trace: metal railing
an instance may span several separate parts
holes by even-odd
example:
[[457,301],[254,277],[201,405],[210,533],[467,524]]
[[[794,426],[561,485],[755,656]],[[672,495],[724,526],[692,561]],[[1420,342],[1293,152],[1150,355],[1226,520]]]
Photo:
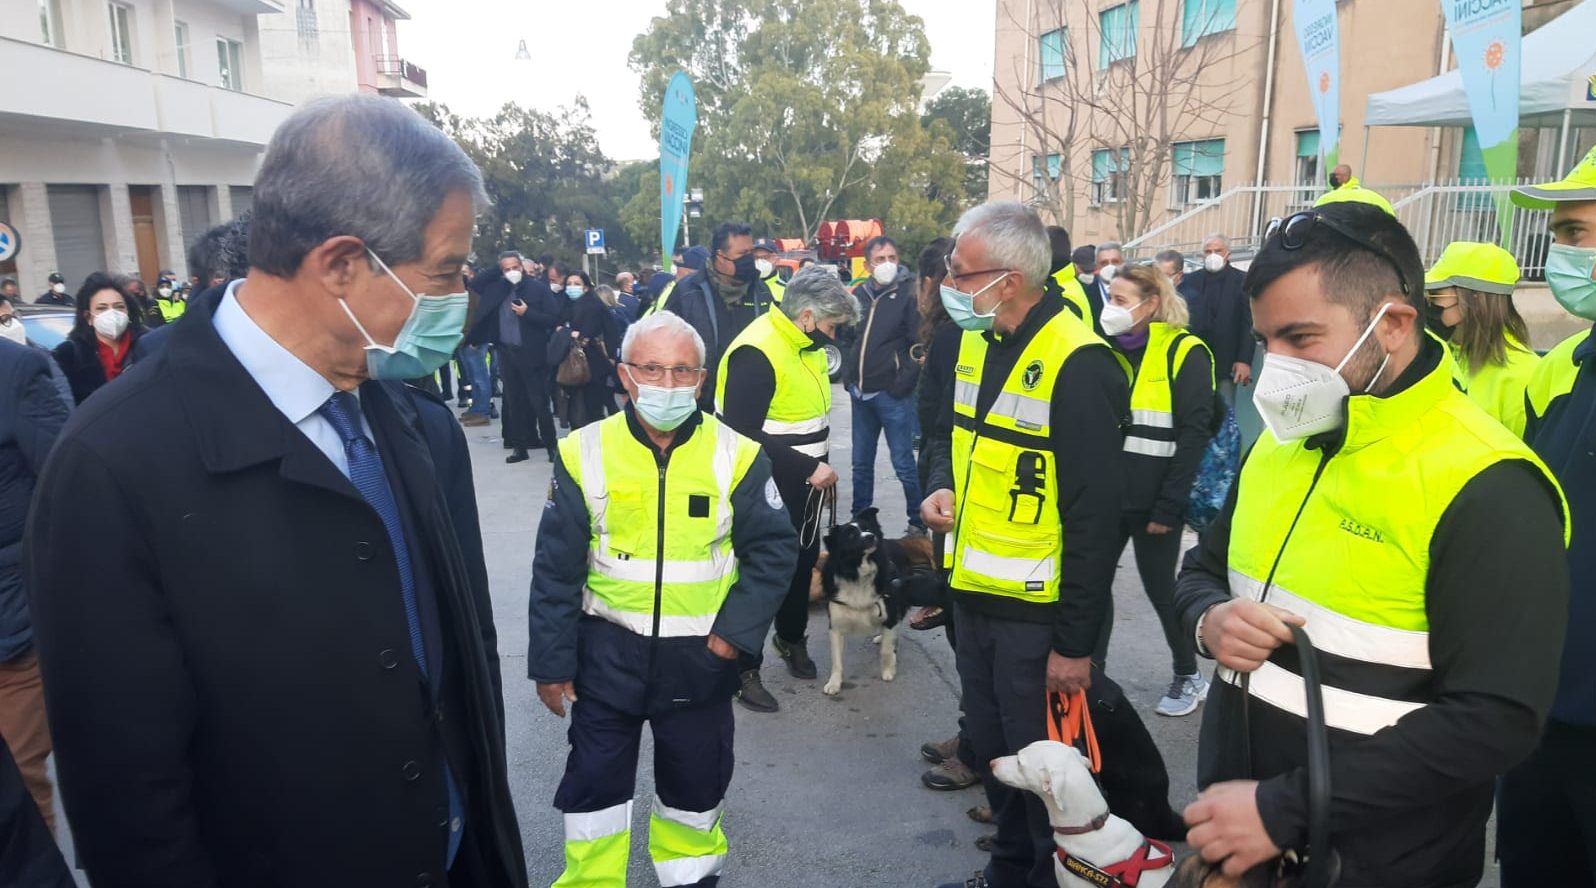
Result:
[[1512,226],[1506,247],[1519,263],[1524,280],[1543,281],[1546,252],[1551,239],[1548,229],[1550,211],[1524,209],[1513,206],[1508,197],[1514,187],[1535,182],[1528,178],[1510,183],[1488,183],[1481,180],[1452,180],[1431,185],[1393,203],[1399,219],[1415,238],[1426,266],[1436,261],[1447,245],[1456,241],[1500,243],[1501,235],[1498,225],[1499,207],[1511,214]]
[[[1499,203],[1512,213],[1513,227],[1507,247],[1519,261],[1525,280],[1540,280],[1543,276],[1546,249],[1551,240],[1547,230],[1549,212],[1512,208],[1507,197],[1514,187],[1531,182],[1527,179],[1512,183],[1489,183],[1471,180],[1446,180],[1430,185],[1364,185],[1386,197],[1417,243],[1426,266],[1434,262],[1449,243],[1461,240],[1499,243],[1497,216]],[[1319,187],[1295,183],[1234,186],[1211,200],[1201,202],[1124,244],[1127,259],[1148,259],[1166,248],[1193,255],[1201,250],[1203,239],[1214,232],[1228,237],[1233,253],[1259,249],[1270,220],[1309,208],[1323,192]]]
[[375,57],[376,69],[379,74],[397,76],[406,81],[417,85],[425,89],[427,85],[427,73],[424,69],[399,56],[380,55]]

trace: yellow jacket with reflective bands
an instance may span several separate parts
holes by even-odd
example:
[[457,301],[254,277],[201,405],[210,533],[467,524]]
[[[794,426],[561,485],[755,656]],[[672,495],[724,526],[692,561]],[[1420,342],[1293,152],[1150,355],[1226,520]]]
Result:
[[1132,384],[1130,404],[1132,413],[1131,424],[1125,439],[1124,450],[1128,453],[1170,459],[1176,455],[1178,431],[1175,426],[1173,399],[1173,385],[1189,354],[1195,349],[1208,349],[1202,340],[1182,329],[1160,322],[1149,324],[1149,336],[1142,359]]
[[656,611],[659,637],[707,636],[738,574],[738,564],[731,541],[733,512],[730,497],[758,455],[759,445],[707,415],[688,440],[674,448],[667,463],[660,466],[652,452],[631,433],[624,412],[584,427],[559,442],[561,459],[582,492],[590,517],[589,571],[583,593],[583,611],[645,636],[655,635]]
[[968,331],[963,335],[955,369],[952,445],[956,524],[944,560],[953,587],[962,591],[1008,597],[1035,604],[1058,601],[1064,540],[1058,500],[1057,471],[1091,471],[1089,467],[1055,466],[1051,419],[1054,390],[1062,365],[1078,348],[1107,345],[1070,311],[1060,311],[1044,324],[1025,347],[987,413],[977,416],[977,406],[988,345],[986,334]]
[[788,446],[810,457],[825,458],[828,453],[831,388],[825,354],[777,307],[751,322],[726,348],[716,379],[715,403],[717,412],[725,413],[725,389],[731,355],[744,345],[758,349],[770,362],[776,382],[775,394],[766,414],[762,430],[772,443]]
[[[1266,431],[1247,458],[1240,475],[1228,554],[1230,590],[1235,597],[1262,601],[1306,617],[1310,637],[1320,651],[1326,721],[1331,728],[1369,736],[1428,703],[1432,691],[1426,595],[1432,534],[1452,501],[1469,481],[1495,463],[1512,460],[1533,464],[1562,499],[1553,475],[1527,447],[1453,386],[1450,356],[1444,356],[1436,367],[1407,389],[1387,398],[1360,395],[1349,398],[1344,443],[1337,449],[1312,450],[1301,441],[1281,443]],[[1304,690],[1292,646],[1286,644],[1246,680],[1250,697],[1305,718]],[[1221,667],[1219,679],[1240,686],[1238,675]]]

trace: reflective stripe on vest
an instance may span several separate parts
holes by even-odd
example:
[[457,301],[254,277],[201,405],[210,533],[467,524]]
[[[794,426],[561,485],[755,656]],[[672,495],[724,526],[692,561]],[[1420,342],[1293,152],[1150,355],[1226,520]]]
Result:
[[1132,425],[1128,431],[1123,446],[1124,452],[1160,458],[1173,458],[1178,449],[1173,407],[1173,386],[1190,352],[1198,348],[1207,349],[1206,345],[1194,335],[1165,323],[1155,322],[1149,325],[1148,338],[1141,362],[1134,375],[1130,400]]
[[731,494],[757,456],[758,444],[705,415],[689,439],[673,449],[662,476],[651,448],[634,438],[624,413],[584,427],[560,442],[561,458],[581,489],[589,512],[590,534],[587,581],[584,589],[583,611],[643,635],[652,635],[657,621],[659,637],[707,636],[739,569],[731,543],[732,517]]
[[1039,328],[1021,354],[988,411],[978,418],[977,405],[989,342],[982,333],[964,333],[956,363],[952,452],[956,503],[956,525],[944,558],[954,589],[1041,603],[1059,599],[1059,568],[1065,543],[1058,508],[1058,485],[1051,438],[1051,408],[1059,370],[1075,349],[1107,345],[1070,312],[1061,311]]
[[[1452,385],[1450,359],[1444,356],[1439,365],[1408,389],[1386,398],[1357,395],[1349,399],[1345,443],[1331,454],[1310,449],[1301,441],[1282,444],[1266,431],[1247,458],[1238,479],[1228,555],[1231,593],[1302,615],[1319,653],[1328,725],[1367,736],[1427,704],[1434,694],[1426,603],[1431,540],[1437,525],[1463,487],[1481,472],[1502,461],[1521,461],[1537,468],[1561,503],[1556,481],[1532,452]],[[1305,717],[1305,699],[1293,647],[1286,644],[1246,680],[1248,694],[1285,711]],[[1218,678],[1237,686],[1243,682],[1233,671],[1221,668]]]
[[772,444],[789,447],[810,457],[823,458],[829,453],[829,413],[832,393],[825,354],[778,308],[772,308],[749,324],[727,347],[717,374],[715,403],[717,412],[724,414],[726,385],[731,354],[745,346],[758,349],[771,365],[776,383],[775,393],[766,411],[761,431]]

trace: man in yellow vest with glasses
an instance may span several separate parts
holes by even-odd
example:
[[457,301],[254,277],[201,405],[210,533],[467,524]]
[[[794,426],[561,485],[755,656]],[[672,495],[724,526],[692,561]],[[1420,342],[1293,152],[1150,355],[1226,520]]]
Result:
[[622,343],[620,377],[631,399],[622,413],[586,427],[561,440],[551,490],[539,524],[530,602],[528,671],[545,706],[561,717],[571,701],[570,756],[554,805],[565,813],[565,869],[555,886],[621,888],[626,884],[635,777],[642,727],[648,721],[654,738],[656,791],[648,830],[649,850],[661,886],[716,886],[729,848],[721,823],[722,803],[734,767],[732,695],[738,684],[738,653],[758,651],[789,582],[795,557],[795,535],[758,444],[696,409],[705,374],[703,341],[688,323],[668,311],[633,324]]
[[[1091,655],[1108,608],[1123,494],[1121,475],[1122,424],[1130,419],[1128,375],[1106,344],[1059,299],[1044,297],[1053,255],[1045,228],[1035,213],[1016,203],[991,203],[966,212],[957,225],[941,299],[950,316],[965,331],[938,426],[926,437],[932,463],[922,516],[929,528],[946,534],[966,732],[976,761],[989,761],[1047,737],[1045,714],[1047,691],[1073,693],[1092,684]],[[985,783],[997,832],[988,866],[974,877],[951,886],[1037,888],[1055,885],[1053,832],[1040,798],[999,784],[988,776]]]
[[1247,456],[1226,506],[1188,557],[1177,584],[1177,607],[1200,652],[1219,661],[1202,727],[1197,776],[1204,792],[1185,812],[1190,847],[1234,876],[1291,849],[1324,855],[1330,849],[1306,847],[1308,796],[1305,683],[1290,626],[1303,626],[1317,649],[1330,751],[1329,828],[1346,886],[1473,886],[1482,876],[1495,778],[1533,750],[1554,695],[1568,592],[1564,555],[1566,511],[1555,480],[1532,452],[1453,385],[1449,353],[1425,331],[1424,267],[1412,238],[1394,217],[1371,205],[1347,201],[1293,215],[1274,228],[1247,274],[1254,329],[1267,352],[1252,397],[1267,429]]
[[[1596,886],[1596,465],[1593,433],[1596,423],[1596,343],[1588,329],[1558,345],[1539,362],[1528,383],[1525,439],[1558,477],[1568,495],[1574,535],[1567,555],[1571,599],[1562,623],[1566,636],[1558,690],[1541,741],[1533,756],[1503,777],[1498,812],[1502,888],[1552,885]],[[1552,241],[1545,259],[1545,279],[1555,299],[1566,311],[1587,322],[1596,322],[1596,151],[1594,147],[1563,180],[1515,189],[1512,200],[1519,207],[1550,211]]]

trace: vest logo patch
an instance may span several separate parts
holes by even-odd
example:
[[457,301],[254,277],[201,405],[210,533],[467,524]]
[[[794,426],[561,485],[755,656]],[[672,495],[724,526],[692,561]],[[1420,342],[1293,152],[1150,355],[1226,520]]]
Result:
[[1350,534],[1376,543],[1383,544],[1383,535],[1376,529],[1347,518],[1342,518],[1339,525],[1340,530]]
[[975,371],[973,366],[968,364],[958,363],[955,368],[956,374],[966,376],[973,375]]
[[1025,582],[1025,591],[1030,592],[1036,592],[1043,591],[1045,587],[1045,583],[1042,581],[1031,580]]
[[1021,380],[1022,388],[1028,391],[1033,390],[1040,384],[1044,370],[1043,363],[1039,360],[1033,360],[1024,369]]

